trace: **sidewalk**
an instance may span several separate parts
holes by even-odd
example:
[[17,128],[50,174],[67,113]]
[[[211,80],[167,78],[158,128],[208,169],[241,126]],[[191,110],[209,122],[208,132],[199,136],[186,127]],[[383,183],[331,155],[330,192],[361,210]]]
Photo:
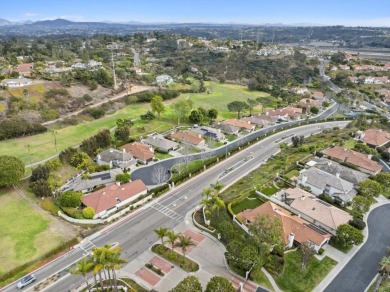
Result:
[[[199,264],[200,268],[197,272],[191,273],[186,272],[180,268],[171,264],[166,260],[153,253],[150,249],[141,254],[134,260],[122,268],[121,272],[121,276],[127,276],[134,279],[143,286],[148,289],[162,292],[169,291],[187,276],[192,275],[196,276],[204,288],[213,276],[221,276],[226,278],[231,281],[235,288],[238,288],[239,284],[245,282],[245,279],[231,272],[227,267],[224,254],[226,250],[223,244],[209,234],[198,229],[193,225],[192,218],[192,211],[186,214],[185,220],[174,229],[175,232],[179,232],[191,237],[196,244],[196,246],[189,249],[186,256]],[[153,262],[153,265],[160,268],[166,275],[160,276],[145,267],[145,263]],[[242,291],[247,292],[253,292],[257,290],[258,285],[248,280]]]

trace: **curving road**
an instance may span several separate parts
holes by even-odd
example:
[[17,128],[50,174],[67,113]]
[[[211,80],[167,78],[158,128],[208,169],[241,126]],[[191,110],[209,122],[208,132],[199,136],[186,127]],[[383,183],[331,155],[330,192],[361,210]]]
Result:
[[[306,120],[298,120],[275,125],[253,132],[245,136],[230,143],[213,150],[209,151],[209,156],[207,157],[212,157],[225,154],[255,139],[263,136],[268,133],[288,127],[288,126],[305,124]],[[151,186],[156,184],[153,182],[152,177],[153,170],[157,165],[161,165],[166,169],[171,169],[176,163],[182,162],[182,158],[171,158],[151,165],[142,167],[137,169],[133,171],[131,175],[133,180],[137,179],[141,179],[145,184]],[[317,116],[313,118],[309,119],[309,121],[317,121],[322,120],[330,116],[336,112],[338,108],[338,104],[335,104]],[[187,156],[189,161],[202,159],[204,157],[204,153],[198,153]]]
[[368,286],[377,273],[378,263],[386,253],[387,246],[390,246],[390,233],[389,228],[390,208],[390,204],[386,204],[375,209],[369,214],[368,221],[369,236],[368,236],[367,240],[361,248],[338,274],[324,291],[329,292],[363,292]]
[[[219,179],[222,184],[228,185],[250,172],[280,150],[278,142],[285,136],[284,142],[289,142],[292,136],[297,134],[306,136],[321,132],[326,128],[331,128],[336,126],[345,127],[349,121],[337,121],[303,126],[276,133],[238,153],[232,156],[169,192],[164,198],[160,198],[120,221],[113,224],[103,231],[99,232],[84,240],[83,243],[73,249],[67,254],[39,269],[34,272],[37,279],[36,284],[44,280],[51,275],[63,270],[89,252],[93,246],[102,246],[109,243],[118,242],[123,250],[123,256],[129,261],[136,259],[139,255],[151,246],[157,239],[153,229],[163,226],[173,228],[183,221],[185,214],[198,205],[201,199],[202,189],[215,182],[221,173],[235,166],[249,156],[253,157],[240,167]],[[45,291],[66,291],[75,289],[83,282],[82,277],[71,276],[64,272],[62,277]],[[14,283],[0,291],[17,291]],[[161,211],[161,206],[165,206],[165,210],[170,209],[168,213]],[[34,291],[31,285],[27,291]]]

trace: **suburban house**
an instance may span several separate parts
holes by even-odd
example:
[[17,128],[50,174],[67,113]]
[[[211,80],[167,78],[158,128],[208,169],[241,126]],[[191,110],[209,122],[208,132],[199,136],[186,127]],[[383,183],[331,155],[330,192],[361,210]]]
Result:
[[227,125],[236,127],[243,131],[251,132],[252,131],[255,129],[255,125],[251,125],[250,121],[239,119],[229,119],[222,122],[225,123]]
[[177,150],[180,146],[179,144],[173,141],[169,140],[165,138],[160,134],[151,134],[153,135],[149,135],[146,139],[142,140],[142,142],[153,147],[158,150],[166,152]]
[[281,120],[298,119],[302,114],[303,113],[302,108],[292,107],[293,106],[289,106],[281,109],[278,109],[266,111],[266,115],[272,118],[277,118],[275,119]]
[[190,131],[201,135],[207,139],[212,139],[218,141],[223,141],[225,140],[225,136],[220,129],[217,129],[205,126],[201,126],[199,127],[192,127]]
[[95,160],[98,165],[109,165],[111,169],[112,168],[116,168],[118,167],[122,169],[127,169],[136,164],[136,161],[131,154],[127,153],[124,151],[120,151],[116,149],[111,148],[109,149],[104,151],[100,153],[96,156]]
[[357,138],[368,145],[375,148],[384,146],[390,142],[390,133],[387,132],[381,129],[368,129],[365,131],[358,131],[357,134]]
[[31,79],[23,78],[18,78],[16,79],[3,79],[0,83],[1,86],[12,88],[20,87],[24,87],[32,84],[32,80]]
[[308,114],[306,113],[310,113],[310,109],[314,107],[318,107],[320,106],[320,102],[314,99],[308,98],[302,98],[297,104],[298,106],[302,108],[302,112]]
[[289,188],[281,191],[275,195],[279,200],[288,206],[290,211],[307,221],[325,230],[331,234],[336,236],[336,231],[339,225],[346,224],[353,218],[350,214],[338,208],[319,199],[310,193],[298,188]]
[[313,167],[309,169],[305,169],[301,171],[299,176],[297,182],[304,187],[309,187],[311,193],[317,196],[324,194],[332,197],[336,201],[342,203],[346,203],[350,201],[357,193],[354,188],[354,184],[340,178],[340,174],[333,175],[319,169]]
[[[259,215],[268,215],[280,219],[282,223],[284,236],[283,239],[287,247],[292,247],[294,243],[300,244],[306,242],[312,243],[314,249],[317,251],[328,242],[331,236],[330,234],[300,217],[293,214],[274,203],[269,201],[253,209],[246,209],[235,216],[244,223],[245,227],[255,220]],[[247,228],[243,228],[247,233]]]
[[253,115],[250,117],[245,117],[240,120],[248,121],[252,124],[262,127],[274,124],[277,120],[277,118],[272,117],[265,114],[255,114],[257,115]]
[[20,76],[29,77],[31,74],[32,69],[33,71],[34,63],[24,63],[19,65],[12,71],[17,72],[18,72]]
[[327,157],[335,160],[341,162],[345,162],[353,165],[357,167],[361,171],[370,174],[377,174],[382,170],[382,166],[378,162],[371,160],[372,155],[365,154],[355,151],[344,148],[340,146],[334,146],[336,147],[326,149],[321,152]]
[[167,75],[160,75],[156,77],[156,83],[159,85],[167,85],[173,82],[173,80],[171,76]]
[[88,177],[84,177],[82,174],[72,179],[61,188],[61,191],[69,191],[67,190],[79,191],[85,193],[93,191],[96,187],[101,186],[108,186],[114,184],[116,181],[116,175],[124,173],[121,168],[117,168],[106,171],[98,172],[90,174]]
[[340,178],[352,183],[356,185],[360,182],[368,179],[369,175],[367,174],[353,169],[342,165],[334,161],[324,158],[319,158],[317,157],[305,164],[309,167],[315,167],[321,170],[336,176],[338,173]]
[[320,103],[324,102],[327,98],[325,97],[324,93],[320,91],[317,91],[312,93],[312,98],[313,98]]
[[213,127],[220,130],[224,133],[229,135],[236,135],[240,132],[240,128],[232,125],[229,125],[223,122],[218,122],[214,124],[213,123]]
[[187,144],[193,146],[201,146],[205,145],[205,140],[200,136],[202,135],[189,131],[180,131],[180,130],[175,132],[170,135],[170,138],[176,141],[183,142],[181,143]]
[[147,164],[152,161],[154,156],[154,152],[153,148],[145,144],[138,142],[132,142],[134,143],[130,143],[123,146],[122,147],[126,153],[130,153],[138,162],[146,165]]
[[122,185],[114,184],[85,195],[81,199],[83,204],[88,207],[92,207],[95,211],[96,215],[93,218],[103,218],[107,217],[110,213],[114,213],[119,208],[126,205],[135,200],[140,196],[146,194],[148,190],[146,186],[140,179]]

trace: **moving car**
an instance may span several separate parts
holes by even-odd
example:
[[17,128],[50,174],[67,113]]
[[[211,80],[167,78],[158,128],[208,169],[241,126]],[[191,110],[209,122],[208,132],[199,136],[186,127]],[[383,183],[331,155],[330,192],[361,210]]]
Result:
[[32,275],[29,275],[23,278],[18,282],[17,287],[17,288],[21,289],[26,286],[30,284],[36,280],[35,276],[33,275],[35,274],[30,274]]

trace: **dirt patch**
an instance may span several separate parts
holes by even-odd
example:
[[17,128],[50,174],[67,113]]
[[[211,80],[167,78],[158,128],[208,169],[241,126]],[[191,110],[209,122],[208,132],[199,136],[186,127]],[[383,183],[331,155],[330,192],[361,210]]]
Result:
[[70,87],[65,89],[67,89],[68,90],[72,97],[78,98],[81,97],[86,94],[90,95],[93,99],[90,103],[94,103],[101,100],[105,99],[113,94],[113,93],[112,89],[102,87],[99,85],[96,90],[91,91],[88,87],[81,84],[77,84],[79,85],[73,85]]

